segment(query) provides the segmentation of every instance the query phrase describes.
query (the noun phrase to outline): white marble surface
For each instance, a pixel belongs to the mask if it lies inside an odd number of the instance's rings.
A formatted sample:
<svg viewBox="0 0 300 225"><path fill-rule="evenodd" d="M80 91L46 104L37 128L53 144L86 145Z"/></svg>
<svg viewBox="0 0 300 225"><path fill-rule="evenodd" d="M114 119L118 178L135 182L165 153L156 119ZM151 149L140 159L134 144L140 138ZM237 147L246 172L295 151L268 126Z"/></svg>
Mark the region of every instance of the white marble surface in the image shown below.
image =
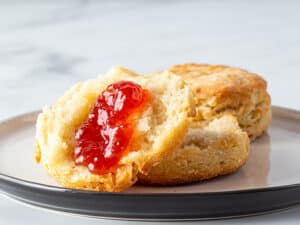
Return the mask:
<svg viewBox="0 0 300 225"><path fill-rule="evenodd" d="M2 0L0 4L0 120L18 114L39 109L45 104L50 104L71 85L80 80L84 80L105 72L110 67L117 64L124 65L141 73L166 68L173 64L192 61L196 62L219 63L242 67L261 74L268 80L269 88L274 104L288 107L300 110L299 98L300 66L300 1L240 1L236 0L224 1L158 1L139 1L135 0L123 1L32 1ZM68 224L139 224L136 222L126 222L81 218L46 212L26 207L0 196L0 224L57 224L61 223ZM205 222L190 222L190 224L299 224L300 216L300 207L281 213L241 219Z"/></svg>

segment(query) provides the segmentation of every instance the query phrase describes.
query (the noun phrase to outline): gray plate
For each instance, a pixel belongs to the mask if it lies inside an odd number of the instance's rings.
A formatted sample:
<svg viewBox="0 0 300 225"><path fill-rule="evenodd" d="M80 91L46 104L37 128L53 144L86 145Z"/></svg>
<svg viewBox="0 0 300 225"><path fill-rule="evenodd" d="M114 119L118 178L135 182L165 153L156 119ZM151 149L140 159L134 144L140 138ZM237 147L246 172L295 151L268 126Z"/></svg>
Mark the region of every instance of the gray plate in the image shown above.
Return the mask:
<svg viewBox="0 0 300 225"><path fill-rule="evenodd" d="M251 150L250 157L244 167L234 174L221 177L208 181L187 185L167 187L135 186L121 193L102 193L61 188L47 176L42 168L34 162L34 126L37 113L25 114L0 123L0 192L26 203L44 208L83 215L102 217L133 219L168 220L176 220L205 219L253 215L286 208L300 203L300 113L298 112L277 107L273 107L273 120L268 133L251 144Z"/></svg>

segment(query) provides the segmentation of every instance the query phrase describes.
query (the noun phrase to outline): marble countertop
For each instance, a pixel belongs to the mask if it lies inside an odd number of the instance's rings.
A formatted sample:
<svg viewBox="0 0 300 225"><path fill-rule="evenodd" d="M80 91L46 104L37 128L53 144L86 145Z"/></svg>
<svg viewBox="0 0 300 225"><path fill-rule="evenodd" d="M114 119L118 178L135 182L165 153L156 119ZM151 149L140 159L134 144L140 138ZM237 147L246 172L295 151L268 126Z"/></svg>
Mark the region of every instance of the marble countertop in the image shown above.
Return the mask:
<svg viewBox="0 0 300 225"><path fill-rule="evenodd" d="M0 120L22 113L39 109L46 104L50 104L70 86L78 81L94 77L106 71L113 65L122 65L141 73L163 69L177 63L190 62L221 63L244 68L262 75L267 79L273 104L300 110L299 100L300 96L299 84L300 80L300 26L299 1L256 1L240 1L236 0L218 1L190 1L168 0L141 1L133 0L125 1L60 1L0 1ZM137 224L137 222L126 222L81 218L46 212L26 207L0 196L0 224L41 224L56 224L62 221L66 224ZM189 222L193 224L299 224L300 216L300 208L295 208L284 212L262 216L241 219L205 222Z"/></svg>

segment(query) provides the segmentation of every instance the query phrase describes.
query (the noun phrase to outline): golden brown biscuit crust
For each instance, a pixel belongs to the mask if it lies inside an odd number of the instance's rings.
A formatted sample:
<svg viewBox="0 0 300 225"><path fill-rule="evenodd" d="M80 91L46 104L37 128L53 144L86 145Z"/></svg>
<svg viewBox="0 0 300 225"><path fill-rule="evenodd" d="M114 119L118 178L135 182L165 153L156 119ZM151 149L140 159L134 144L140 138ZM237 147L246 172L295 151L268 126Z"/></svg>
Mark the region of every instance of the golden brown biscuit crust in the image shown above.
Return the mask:
<svg viewBox="0 0 300 225"><path fill-rule="evenodd" d="M267 85L266 81L258 75L242 69L221 65L198 64L193 63L187 64L173 66L170 70L172 72L183 77L195 93L196 115L191 124L192 127L199 127L204 121L210 121L215 118L219 117L224 114L230 113L237 117L240 125L248 134L251 140L255 140L255 138L263 134L267 129L271 120L271 99L266 89Z"/></svg>
<svg viewBox="0 0 300 225"><path fill-rule="evenodd" d="M182 76L185 80L192 88L199 98L209 97L213 95L220 95L225 96L238 94L243 96L253 92L254 90L258 90L265 91L267 86L266 82L263 78L258 75L247 71L242 69L221 65L197 64L184 64L182 65L177 65L172 67L169 71Z"/></svg>

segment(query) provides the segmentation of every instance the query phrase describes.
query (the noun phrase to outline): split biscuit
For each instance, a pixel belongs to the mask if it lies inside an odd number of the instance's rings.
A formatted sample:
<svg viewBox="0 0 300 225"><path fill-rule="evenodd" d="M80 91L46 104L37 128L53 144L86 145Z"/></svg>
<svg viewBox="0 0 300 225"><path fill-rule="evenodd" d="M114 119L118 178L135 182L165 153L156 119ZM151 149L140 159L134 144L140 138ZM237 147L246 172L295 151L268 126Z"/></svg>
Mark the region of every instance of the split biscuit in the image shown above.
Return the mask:
<svg viewBox="0 0 300 225"><path fill-rule="evenodd" d="M164 158L169 155L181 145L187 132L188 122L188 115L192 107L193 96L191 91L181 77L173 75L167 71L157 76L146 77L140 76L122 67L115 67L105 76L101 76L96 79L77 84L68 91L51 107L45 107L42 112L38 117L36 127L36 161L41 163L46 170L48 174L63 186L69 188L116 192L124 190L134 184L137 180L137 173L147 173L153 165L157 164ZM77 129L86 121L87 117L97 98L106 87L110 84L122 80L134 81L149 91L150 95L149 103L142 114L136 128L140 138L134 149L120 159L116 171L100 175L91 173L86 166L75 165L74 159L75 135Z"/></svg>

